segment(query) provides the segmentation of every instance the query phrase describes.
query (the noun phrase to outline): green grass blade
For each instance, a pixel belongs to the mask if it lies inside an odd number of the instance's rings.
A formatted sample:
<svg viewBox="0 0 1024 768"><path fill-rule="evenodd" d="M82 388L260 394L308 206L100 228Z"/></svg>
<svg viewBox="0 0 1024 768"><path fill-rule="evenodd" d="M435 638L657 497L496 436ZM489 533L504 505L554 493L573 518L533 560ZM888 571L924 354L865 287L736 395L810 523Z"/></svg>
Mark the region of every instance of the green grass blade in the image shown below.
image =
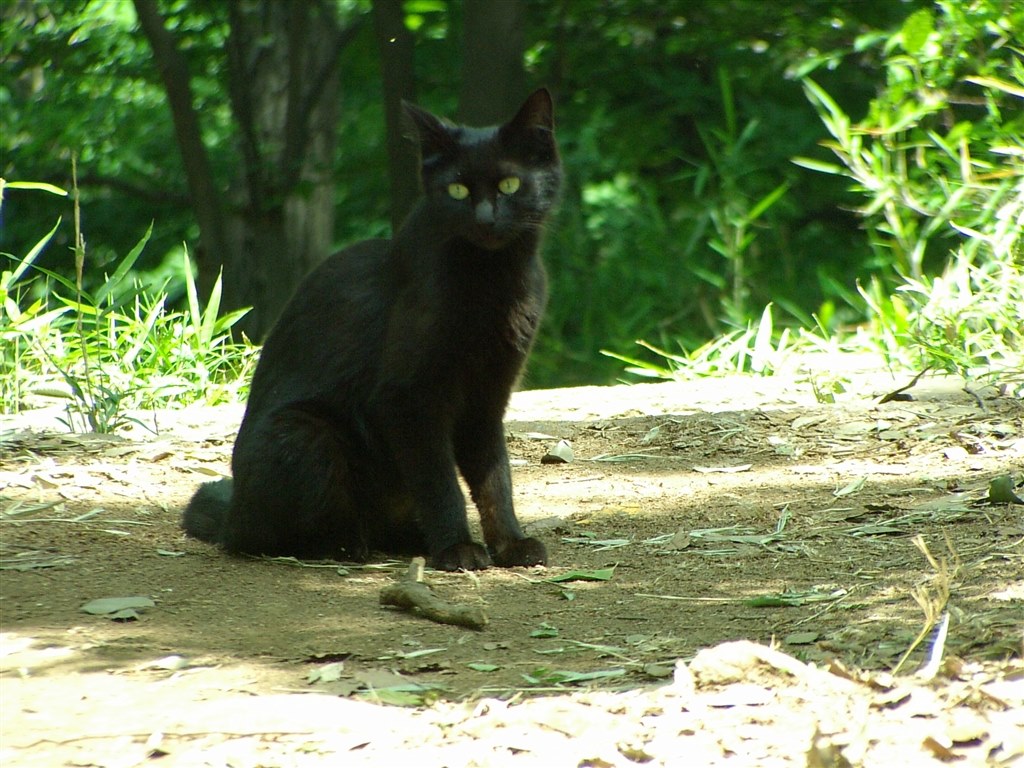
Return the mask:
<svg viewBox="0 0 1024 768"><path fill-rule="evenodd" d="M4 189L36 190L49 192L53 194L66 197L69 193L65 190L52 184L41 182L35 182L16 181L12 182L5 182L0 188L0 193Z"/></svg>
<svg viewBox="0 0 1024 768"><path fill-rule="evenodd" d="M200 340L204 351L208 350L214 337L219 311L222 292L222 270L215 281L202 318L202 322L200 332Z"/></svg>
<svg viewBox="0 0 1024 768"><path fill-rule="evenodd" d="M789 187L788 183L783 182L770 192L756 204L753 207L746 215L746 220L751 223L755 221L787 192Z"/></svg>
<svg viewBox="0 0 1024 768"><path fill-rule="evenodd" d="M845 170L839 165L821 161L811 158L799 156L790 159L792 163L798 166L809 170L836 175L845 175Z"/></svg>
<svg viewBox="0 0 1024 768"><path fill-rule="evenodd" d="M154 227L152 222L144 235L120 263L113 274L97 292L95 298L97 305L107 299L126 277L138 258L151 236Z"/></svg>
<svg viewBox="0 0 1024 768"><path fill-rule="evenodd" d="M27 270L53 237L63 220L59 217L54 227L35 244L25 257L21 260L16 268L10 274L10 276L0 288L7 290L17 282L23 273Z"/></svg>
<svg viewBox="0 0 1024 768"><path fill-rule="evenodd" d="M202 315L199 303L197 287L187 247L183 251L183 258L185 281L189 313L189 318L192 330L192 337L191 342L195 347L201 339Z"/></svg>
<svg viewBox="0 0 1024 768"><path fill-rule="evenodd" d="M774 351L772 344L773 332L772 303L768 303L765 307L758 327L751 356L751 370L757 373L764 373L770 366L770 361Z"/></svg>

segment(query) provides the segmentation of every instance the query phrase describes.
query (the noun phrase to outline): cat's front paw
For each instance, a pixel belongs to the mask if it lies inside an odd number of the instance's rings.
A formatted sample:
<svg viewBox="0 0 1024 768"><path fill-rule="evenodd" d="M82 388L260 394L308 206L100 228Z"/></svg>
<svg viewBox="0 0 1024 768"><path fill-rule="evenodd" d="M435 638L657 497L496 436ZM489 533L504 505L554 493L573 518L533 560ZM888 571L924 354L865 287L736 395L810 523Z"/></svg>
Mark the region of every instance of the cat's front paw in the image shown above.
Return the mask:
<svg viewBox="0 0 1024 768"><path fill-rule="evenodd" d="M431 567L437 570L453 571L464 570L479 570L488 568L491 564L491 557L482 546L474 542L463 542L451 546L432 556L430 560Z"/></svg>
<svg viewBox="0 0 1024 768"><path fill-rule="evenodd" d="M510 541L494 554L494 563L498 566L503 567L547 565L547 553L545 545L539 540L531 537Z"/></svg>

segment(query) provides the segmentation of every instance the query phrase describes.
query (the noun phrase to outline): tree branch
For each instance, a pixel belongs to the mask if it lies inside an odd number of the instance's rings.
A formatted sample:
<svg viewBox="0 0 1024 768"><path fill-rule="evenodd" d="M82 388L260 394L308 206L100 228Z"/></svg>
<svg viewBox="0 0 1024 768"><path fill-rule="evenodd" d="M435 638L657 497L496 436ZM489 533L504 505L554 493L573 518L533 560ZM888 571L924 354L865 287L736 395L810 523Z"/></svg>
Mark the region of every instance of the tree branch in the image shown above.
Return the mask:
<svg viewBox="0 0 1024 768"><path fill-rule="evenodd" d="M490 621L480 606L445 601L435 595L429 586L422 581L424 560L421 556L412 559L406 578L399 582L387 585L380 591L379 600L382 605L413 611L434 622L465 627L482 631Z"/></svg>

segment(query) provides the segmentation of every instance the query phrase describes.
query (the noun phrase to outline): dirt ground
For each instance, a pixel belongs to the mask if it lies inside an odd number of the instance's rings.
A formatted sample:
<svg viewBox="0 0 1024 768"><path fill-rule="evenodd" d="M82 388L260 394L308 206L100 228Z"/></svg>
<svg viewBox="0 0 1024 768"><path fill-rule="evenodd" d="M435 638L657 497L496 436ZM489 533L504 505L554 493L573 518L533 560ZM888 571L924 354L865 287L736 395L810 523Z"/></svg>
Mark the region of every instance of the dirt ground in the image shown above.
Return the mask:
<svg viewBox="0 0 1024 768"><path fill-rule="evenodd" d="M549 567L425 576L439 598L482 609L490 622L480 631L440 623L379 603L382 588L406 577L408 562L354 564L235 558L180 534L179 512L197 485L226 472L240 408L190 409L136 415L157 433L135 427L113 438L62 431L55 406L3 417L0 448L0 764L7 766L438 766L892 766L1024 764L1024 505L989 499L1003 492L1024 496L1024 401L992 386L966 391L952 378L924 378L907 392L914 399L879 404L879 396L908 383L911 375L851 370L835 403L818 403L810 383L837 370L822 360L816 374L517 393L507 418L519 517L550 547ZM82 607L98 598L146 598L123 613L86 613ZM541 459L563 438L571 444L573 461L544 464Z"/></svg>

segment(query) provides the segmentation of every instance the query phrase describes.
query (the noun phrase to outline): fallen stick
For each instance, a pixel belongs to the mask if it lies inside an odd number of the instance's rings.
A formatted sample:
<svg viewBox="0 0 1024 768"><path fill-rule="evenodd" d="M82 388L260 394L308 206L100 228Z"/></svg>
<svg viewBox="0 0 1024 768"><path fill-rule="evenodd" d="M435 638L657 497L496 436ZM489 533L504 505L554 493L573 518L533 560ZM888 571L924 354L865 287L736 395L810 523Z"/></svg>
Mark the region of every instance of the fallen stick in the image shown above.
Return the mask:
<svg viewBox="0 0 1024 768"><path fill-rule="evenodd" d="M406 610L418 611L422 616L434 622L465 627L480 630L488 624L488 618L480 607L459 603L452 603L438 598L427 584L422 581L424 564L424 558L418 557L412 560L407 577L402 581L388 585L381 590L380 597L381 605L393 606Z"/></svg>

